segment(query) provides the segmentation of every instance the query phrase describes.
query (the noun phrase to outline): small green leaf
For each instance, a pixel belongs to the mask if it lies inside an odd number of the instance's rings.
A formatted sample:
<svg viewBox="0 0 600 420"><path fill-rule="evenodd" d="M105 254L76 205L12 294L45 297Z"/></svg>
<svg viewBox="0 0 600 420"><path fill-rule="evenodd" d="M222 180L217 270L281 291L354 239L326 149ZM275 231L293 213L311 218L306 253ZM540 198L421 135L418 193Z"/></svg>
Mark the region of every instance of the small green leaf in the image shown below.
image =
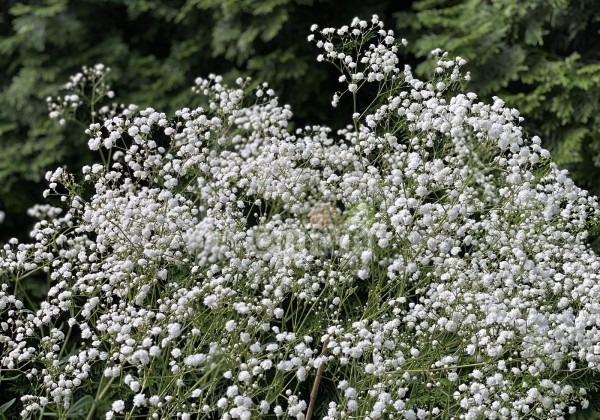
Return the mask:
<svg viewBox="0 0 600 420"><path fill-rule="evenodd" d="M78 400L72 405L70 407L67 413L70 414L74 414L86 411L88 411L93 404L94 403L94 399L95 398L90 395L86 395Z"/></svg>
<svg viewBox="0 0 600 420"><path fill-rule="evenodd" d="M13 399L5 403L1 406L0 407L0 413L4 413L7 410L13 405L16 400L16 398L13 398Z"/></svg>

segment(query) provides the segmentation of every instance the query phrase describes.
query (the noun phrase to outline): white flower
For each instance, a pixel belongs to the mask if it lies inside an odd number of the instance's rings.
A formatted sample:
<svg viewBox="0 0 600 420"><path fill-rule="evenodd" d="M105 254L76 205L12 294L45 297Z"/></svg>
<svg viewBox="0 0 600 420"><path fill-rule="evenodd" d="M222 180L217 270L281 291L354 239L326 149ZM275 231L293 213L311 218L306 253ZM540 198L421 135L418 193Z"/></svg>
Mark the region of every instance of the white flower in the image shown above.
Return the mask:
<svg viewBox="0 0 600 420"><path fill-rule="evenodd" d="M113 402L111 406L112 410L117 413L121 413L125 408L125 404L123 400L117 400Z"/></svg>

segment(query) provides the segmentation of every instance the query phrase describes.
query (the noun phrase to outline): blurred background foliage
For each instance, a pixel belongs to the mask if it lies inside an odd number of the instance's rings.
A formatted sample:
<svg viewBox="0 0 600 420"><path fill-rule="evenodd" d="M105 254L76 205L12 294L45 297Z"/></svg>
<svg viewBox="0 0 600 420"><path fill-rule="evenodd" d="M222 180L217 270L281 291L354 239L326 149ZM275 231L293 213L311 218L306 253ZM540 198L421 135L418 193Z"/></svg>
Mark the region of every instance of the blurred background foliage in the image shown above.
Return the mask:
<svg viewBox="0 0 600 420"><path fill-rule="evenodd" d="M347 115L330 107L331 93L340 88L333 69L315 62L315 49L306 40L310 25L341 26L356 16L369 18L374 13L411 43L404 59L426 77L432 72L425 59L431 49L439 47L466 58L473 77L469 87L487 102L496 94L523 113L527 133L540 135L560 166L568 169L579 186L600 194L600 117L598 102L600 95L600 1L591 0L348 0L342 3L335 0L1 0L0 7L0 207L8 214L0 229L0 243L12 236L26 238L30 223L25 209L40 201L45 171L65 164L72 172L93 159L80 126L60 126L47 118L45 97L57 94L62 84L82 66L101 62L112 68L109 78L119 102L149 106L168 112L199 103L190 89L195 78L217 72L230 81L249 74L256 83L266 81L279 93L282 102L291 104L298 125L325 123L339 128Z"/></svg>

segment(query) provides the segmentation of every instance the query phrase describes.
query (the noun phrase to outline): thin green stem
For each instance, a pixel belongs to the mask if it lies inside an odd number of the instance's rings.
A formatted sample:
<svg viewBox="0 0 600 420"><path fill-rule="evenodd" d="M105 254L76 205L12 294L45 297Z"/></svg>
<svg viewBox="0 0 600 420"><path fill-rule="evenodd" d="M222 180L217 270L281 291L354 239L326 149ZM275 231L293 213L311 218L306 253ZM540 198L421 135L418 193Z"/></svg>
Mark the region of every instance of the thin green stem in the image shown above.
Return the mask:
<svg viewBox="0 0 600 420"><path fill-rule="evenodd" d="M114 381L115 378L114 375L102 389L102 380L100 381L100 385L97 392L95 397L94 402L85 420L90 420L92 419L99 402L103 399L113 381Z"/></svg>

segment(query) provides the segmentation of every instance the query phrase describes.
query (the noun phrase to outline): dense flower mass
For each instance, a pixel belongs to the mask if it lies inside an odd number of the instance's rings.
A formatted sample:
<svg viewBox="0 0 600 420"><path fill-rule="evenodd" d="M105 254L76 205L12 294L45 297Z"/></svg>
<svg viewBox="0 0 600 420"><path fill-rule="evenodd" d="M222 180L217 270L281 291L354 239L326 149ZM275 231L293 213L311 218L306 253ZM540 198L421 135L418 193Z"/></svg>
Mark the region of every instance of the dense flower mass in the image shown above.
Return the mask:
<svg viewBox="0 0 600 420"><path fill-rule="evenodd" d="M0 253L0 363L3 369L21 372L35 385L21 400L23 418L52 413L63 419L86 404L84 414L100 413L107 418L281 418L368 419L390 418L499 419L524 418L558 419L588 404L585 385L600 367L600 259L586 245L586 223L598 213L595 199L579 188L549 160L539 138L526 139L519 125L522 117L496 97L490 105L471 93L456 93L465 61L434 50L437 69L431 81L420 81L399 64L395 36L374 16L370 22L355 19L348 27L314 29L309 38L322 52L318 59L338 66L344 90L334 95L333 105L350 96L355 108L348 127L336 133L319 125L291 130L291 109L281 105L266 83L250 90L248 79L229 89L217 75L197 80L195 89L210 99L207 107L180 109L173 118L150 108L105 109L105 119L88 127L89 147L105 155L103 163L85 167L77 177L60 168L47 174L49 196L60 196L62 207L38 206L30 211L40 219L31 234L32 244L7 243ZM13 293L25 277L47 274L50 288L38 308ZM51 103L52 118L63 119L66 100Z"/></svg>

